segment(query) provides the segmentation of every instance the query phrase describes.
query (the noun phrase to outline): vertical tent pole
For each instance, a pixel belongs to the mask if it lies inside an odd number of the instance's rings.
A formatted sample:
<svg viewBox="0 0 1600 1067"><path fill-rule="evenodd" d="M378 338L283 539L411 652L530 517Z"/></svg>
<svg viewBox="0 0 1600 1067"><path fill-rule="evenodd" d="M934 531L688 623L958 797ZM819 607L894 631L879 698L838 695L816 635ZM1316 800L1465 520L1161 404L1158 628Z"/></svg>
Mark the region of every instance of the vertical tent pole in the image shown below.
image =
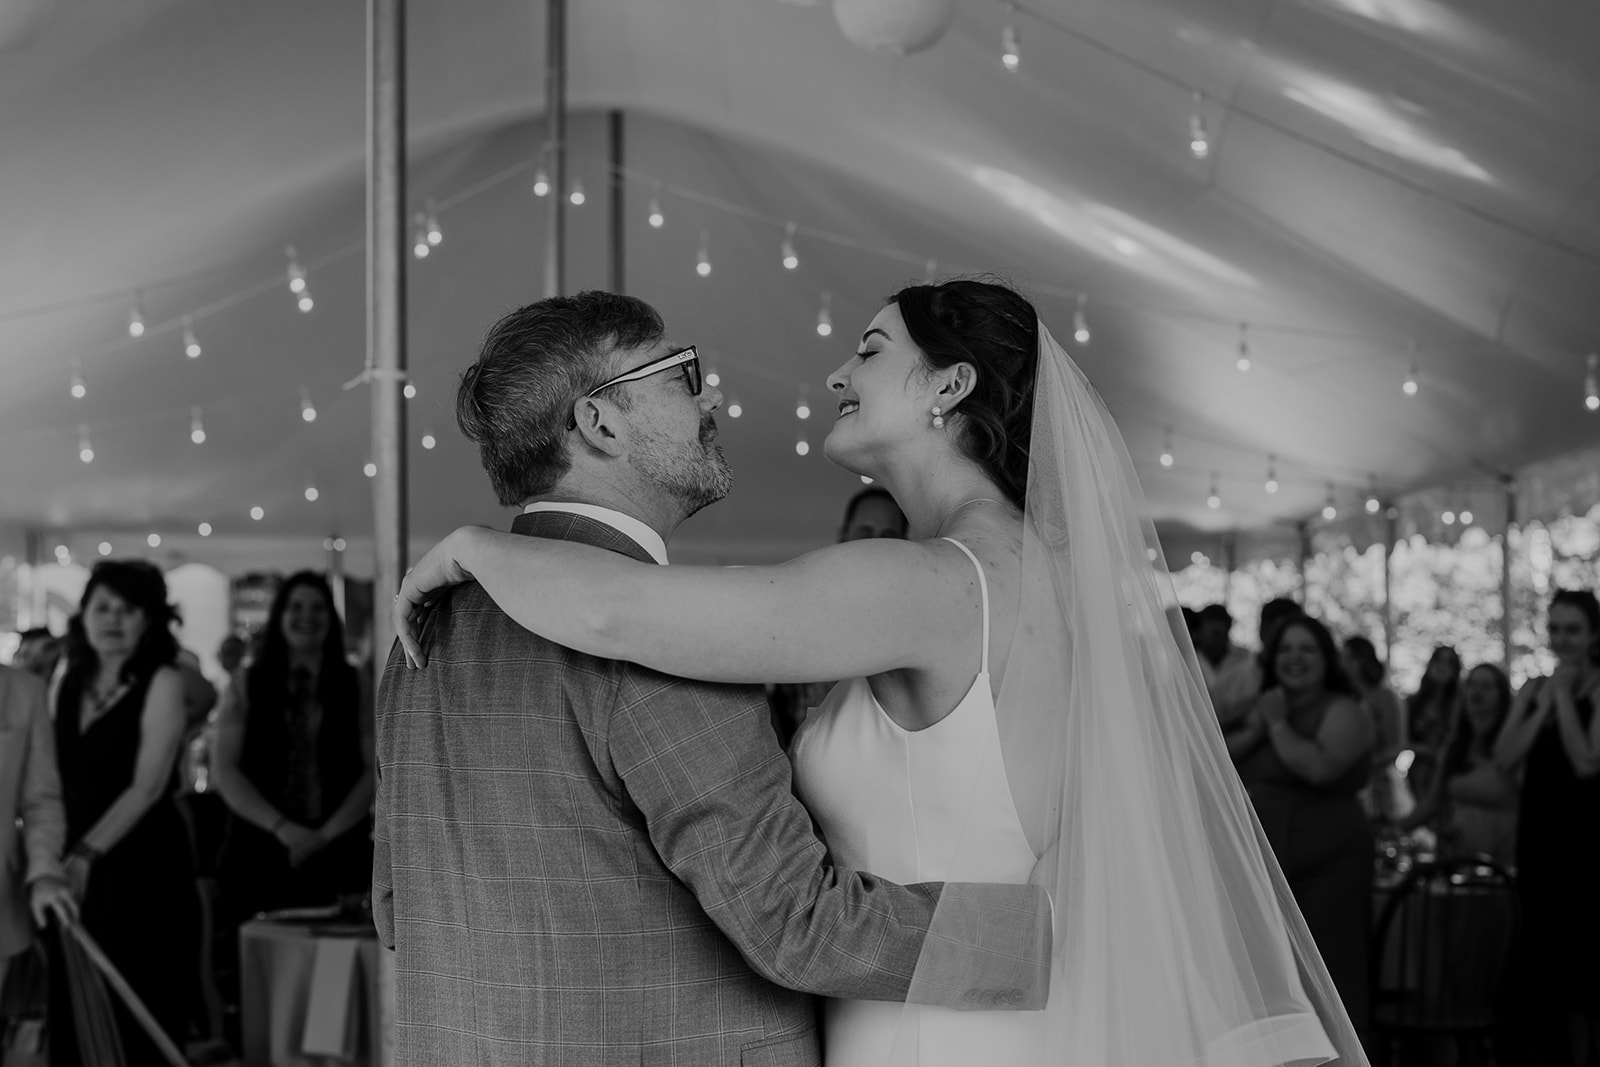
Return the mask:
<svg viewBox="0 0 1600 1067"><path fill-rule="evenodd" d="M19 631L48 625L48 599L39 571L44 558L43 532L36 528L27 528L24 534L24 559L28 572L28 588L22 605L27 609L24 617L18 619Z"/></svg>
<svg viewBox="0 0 1600 1067"><path fill-rule="evenodd" d="M1308 570L1311 551L1311 537L1309 524L1306 520L1296 524L1297 538L1297 565L1299 576L1299 601L1302 609L1308 608Z"/></svg>
<svg viewBox="0 0 1600 1067"><path fill-rule="evenodd" d="M345 587L344 553L336 547L338 537L335 533L327 539L327 577L334 599L334 609L341 618L347 618ZM374 645L375 658L381 653Z"/></svg>
<svg viewBox="0 0 1600 1067"><path fill-rule="evenodd" d="M1394 643L1394 622L1392 602L1392 559L1398 523L1397 515L1386 511L1384 525L1383 623L1385 646L1384 664L1391 663Z"/></svg>
<svg viewBox="0 0 1600 1067"><path fill-rule="evenodd" d="M547 81L546 100L552 188L548 213L545 274L545 297L555 297L564 294L565 218L565 199L567 194L566 69L566 0L547 0Z"/></svg>
<svg viewBox="0 0 1600 1067"><path fill-rule="evenodd" d="M625 293L625 240L626 236L624 162L624 118L621 109L611 110L609 117L610 167L610 209L611 261L610 290L616 293Z"/></svg>
<svg viewBox="0 0 1600 1067"><path fill-rule="evenodd" d="M1514 480L1509 475L1503 477L1505 523L1502 541L1501 576L1501 591L1502 607L1500 625L1503 642L1502 667L1507 677L1511 677L1513 654L1513 632L1514 616L1512 596L1512 528L1517 520L1517 504Z"/></svg>
<svg viewBox="0 0 1600 1067"><path fill-rule="evenodd" d="M378 470L374 483L374 559L373 650L375 681L381 676L394 635L388 599L398 588L407 563L408 528L404 398L405 350L405 17L404 0L369 0L369 105L367 266L368 290L367 344L372 408L372 454Z"/></svg>

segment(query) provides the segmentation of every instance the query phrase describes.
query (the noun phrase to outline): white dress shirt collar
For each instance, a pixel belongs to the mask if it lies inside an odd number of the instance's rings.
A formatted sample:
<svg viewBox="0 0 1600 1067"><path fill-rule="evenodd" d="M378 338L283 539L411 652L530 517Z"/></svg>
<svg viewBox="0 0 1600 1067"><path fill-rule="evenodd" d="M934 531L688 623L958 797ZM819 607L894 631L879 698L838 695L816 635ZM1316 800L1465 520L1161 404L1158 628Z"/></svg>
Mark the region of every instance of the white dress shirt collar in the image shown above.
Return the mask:
<svg viewBox="0 0 1600 1067"><path fill-rule="evenodd" d="M558 501L537 501L524 506L523 514L543 512L559 512L579 515L607 525L634 541L649 553L658 564L667 565L668 561L665 542L657 532L640 520L624 513L600 506L585 503Z"/></svg>

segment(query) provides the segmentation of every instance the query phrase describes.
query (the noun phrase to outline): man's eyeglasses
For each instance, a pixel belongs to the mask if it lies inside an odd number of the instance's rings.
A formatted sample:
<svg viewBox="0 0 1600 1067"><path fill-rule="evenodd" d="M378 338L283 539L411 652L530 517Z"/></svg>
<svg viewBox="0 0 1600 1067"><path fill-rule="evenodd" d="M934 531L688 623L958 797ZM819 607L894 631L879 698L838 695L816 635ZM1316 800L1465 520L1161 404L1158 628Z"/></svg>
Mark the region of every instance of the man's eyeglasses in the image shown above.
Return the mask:
<svg viewBox="0 0 1600 1067"><path fill-rule="evenodd" d="M687 385L692 396L698 396L702 393L703 380L696 347L691 345L612 378L586 393L582 399L592 398L603 390L619 384L636 381L682 366L685 370ZM576 429L576 415L569 415L567 430Z"/></svg>

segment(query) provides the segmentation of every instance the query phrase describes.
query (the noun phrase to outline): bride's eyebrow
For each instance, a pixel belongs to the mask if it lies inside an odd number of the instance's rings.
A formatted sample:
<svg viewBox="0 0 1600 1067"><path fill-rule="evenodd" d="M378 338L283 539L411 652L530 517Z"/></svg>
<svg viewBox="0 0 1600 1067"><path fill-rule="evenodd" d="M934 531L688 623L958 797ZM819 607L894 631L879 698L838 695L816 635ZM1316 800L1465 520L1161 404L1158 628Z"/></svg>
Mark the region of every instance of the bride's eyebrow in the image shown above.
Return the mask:
<svg viewBox="0 0 1600 1067"><path fill-rule="evenodd" d="M862 335L861 343L863 347L874 334L881 336L887 341L892 342L892 338L882 328L871 328Z"/></svg>

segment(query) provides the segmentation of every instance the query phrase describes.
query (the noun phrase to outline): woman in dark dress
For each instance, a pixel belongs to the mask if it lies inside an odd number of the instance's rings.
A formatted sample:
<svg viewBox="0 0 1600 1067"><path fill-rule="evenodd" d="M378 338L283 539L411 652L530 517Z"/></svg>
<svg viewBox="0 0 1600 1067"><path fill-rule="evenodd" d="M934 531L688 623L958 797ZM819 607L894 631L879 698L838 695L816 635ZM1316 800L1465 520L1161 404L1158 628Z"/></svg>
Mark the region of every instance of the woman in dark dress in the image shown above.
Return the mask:
<svg viewBox="0 0 1600 1067"><path fill-rule="evenodd" d="M288 577L277 591L263 634L261 654L234 678L220 714L212 765L216 787L236 817L221 867L229 923L266 909L334 904L341 896L360 896L370 890L372 853L370 809L374 793L371 702L358 672L345 660L343 631L327 581L312 572L301 572Z"/></svg>
<svg viewBox="0 0 1600 1067"><path fill-rule="evenodd" d="M1551 600L1547 629L1557 668L1548 678L1531 679L1519 692L1495 750L1496 764L1509 776L1521 769L1523 780L1517 839L1517 862L1522 911L1524 981L1531 986L1530 1003L1552 1016L1547 1030L1564 1030L1571 1065L1585 1067L1600 1058L1600 922L1595 915L1600 895L1600 715L1600 601L1589 591L1562 591Z"/></svg>
<svg viewBox="0 0 1600 1067"><path fill-rule="evenodd" d="M180 1049L186 1040L189 1000L199 962L199 906L189 839L174 801L176 765L185 725L184 684L174 664L178 648L169 626L175 619L160 570L143 561L108 561L95 565L67 639L67 668L54 695L56 744L67 820L67 877L80 899L83 924ZM129 1065L166 1064L153 1042L113 997L123 1047ZM53 1060L60 1065L79 1062L70 1026L51 1031ZM66 988L57 981L53 994L59 998Z"/></svg>
<svg viewBox="0 0 1600 1067"><path fill-rule="evenodd" d="M1368 781L1370 754L1376 741L1376 728L1344 672L1332 637L1320 622L1301 615L1278 629L1262 654L1264 689L1247 716L1245 728L1230 737L1230 749L1264 830L1354 1026L1364 1034L1369 1002L1368 952L1373 851L1372 831L1357 796Z"/></svg>

